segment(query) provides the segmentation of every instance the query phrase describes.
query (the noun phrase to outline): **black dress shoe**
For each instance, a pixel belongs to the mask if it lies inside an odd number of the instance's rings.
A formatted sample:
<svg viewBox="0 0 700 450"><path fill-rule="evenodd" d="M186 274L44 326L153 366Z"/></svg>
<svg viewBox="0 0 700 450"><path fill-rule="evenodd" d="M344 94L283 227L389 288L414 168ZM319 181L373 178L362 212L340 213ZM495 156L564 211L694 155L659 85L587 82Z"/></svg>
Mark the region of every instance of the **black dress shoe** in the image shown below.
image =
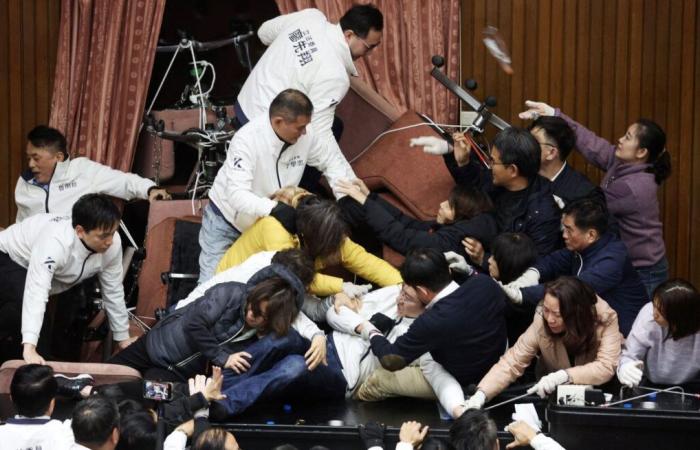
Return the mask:
<svg viewBox="0 0 700 450"><path fill-rule="evenodd" d="M61 374L55 374L54 377L58 383L57 396L66 398L77 399L82 399L81 390L88 386L94 386L94 380L92 376L88 374L82 374L72 377Z"/></svg>

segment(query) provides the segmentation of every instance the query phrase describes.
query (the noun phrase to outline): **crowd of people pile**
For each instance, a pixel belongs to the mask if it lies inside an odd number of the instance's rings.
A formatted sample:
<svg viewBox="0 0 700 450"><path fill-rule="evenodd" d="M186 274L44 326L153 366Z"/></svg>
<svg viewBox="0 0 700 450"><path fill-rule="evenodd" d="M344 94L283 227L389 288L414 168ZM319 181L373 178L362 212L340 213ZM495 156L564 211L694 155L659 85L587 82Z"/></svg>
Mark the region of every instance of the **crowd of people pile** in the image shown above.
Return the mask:
<svg viewBox="0 0 700 450"><path fill-rule="evenodd" d="M354 6L334 25L313 8L265 21L257 34L268 47L239 94L235 109L239 126L211 190L199 233L199 287L177 303L143 336L130 335L122 278L120 211L109 198L167 199L169 194L149 180L80 158L69 158L65 136L53 128L38 126L28 134L28 170L17 180L17 223L0 232L0 333L3 360L20 357L28 364L15 371L11 394L17 415L0 428L0 440L21 448L40 448L43 438L66 448L154 448L159 435L168 449L185 448L189 437L193 449L238 449L234 436L208 424L240 414L256 402L296 397L374 401L396 396L436 399L454 420L449 442L423 443L441 448L497 448L496 426L481 408L518 379L534 381L527 391L545 397L566 383L600 386L681 385L700 382L700 297L693 284L669 278L656 191L671 172L664 131L655 122L642 118L631 124L616 145L608 142L546 103L528 101L520 117L531 121L528 129L506 128L492 141L487 170L459 132L449 140L429 135L413 139L410 145L442 157L456 184L434 221L420 221L403 213L356 177L337 144L334 111L356 73L354 62L382 43L383 18L377 7ZM151 405L133 400L141 397L141 383L95 386L90 375L69 378L53 372L37 349L48 298L94 276L98 277L108 321L119 351L107 362L133 367L146 379L174 382L175 399L156 413ZM508 427L515 440L510 446L529 444L538 449L562 448L555 442L518 421ZM307 165L317 168L327 180L335 199L298 187ZM606 173L598 187L565 162L572 150ZM406 257L399 269L366 250L354 234L392 248ZM411 448L426 440L427 428L409 421L401 427L399 449ZM67 423L50 419L57 394L81 399ZM359 430L368 448L382 448L382 426L368 423ZM323 272L338 265L355 275L352 282Z"/></svg>

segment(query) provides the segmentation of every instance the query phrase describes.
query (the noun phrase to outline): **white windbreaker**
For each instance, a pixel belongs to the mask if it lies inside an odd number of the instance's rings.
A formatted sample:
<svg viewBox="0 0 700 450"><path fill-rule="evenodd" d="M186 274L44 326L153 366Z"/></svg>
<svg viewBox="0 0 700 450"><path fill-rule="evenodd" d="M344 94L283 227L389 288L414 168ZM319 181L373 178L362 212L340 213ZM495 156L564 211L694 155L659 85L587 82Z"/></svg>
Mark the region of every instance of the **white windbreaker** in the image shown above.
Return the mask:
<svg viewBox="0 0 700 450"><path fill-rule="evenodd" d="M51 419L47 416L28 418L19 416L7 419L5 424L0 426L0 448L8 450L35 450L39 449L64 450L76 450L70 419L63 422Z"/></svg>
<svg viewBox="0 0 700 450"><path fill-rule="evenodd" d="M0 251L6 253L14 262L27 269L27 273L22 306L22 342L36 345L42 325L45 310L49 295L62 292L88 278L97 275L101 286L104 305L115 340L120 341L129 338L127 313L122 282L122 249L119 234L115 233L112 245L103 253L96 253L87 248L77 235L72 225L70 216L61 216L50 214L38 214L8 228L0 232Z"/></svg>
<svg viewBox="0 0 700 450"><path fill-rule="evenodd" d="M368 320L374 314L379 312L397 321L396 299L401 289L401 285L390 286L375 290L362 297L362 307L358 315L346 307L340 307L340 313L336 313L333 307L328 309L326 317L328 323L334 330L333 339L342 367L343 374L348 385L346 397L350 397L375 370L381 367L379 361L371 351L369 342L365 340L354 331L363 321ZM426 353L418 359L423 374L431 386L439 386L447 383L449 379L455 380L440 364L434 361L430 353ZM415 319L402 318L392 329L386 337L392 343L407 331Z"/></svg>
<svg viewBox="0 0 700 450"><path fill-rule="evenodd" d="M357 76L357 70L353 62L349 47L339 24L330 24L323 13L316 9L306 9L301 11L276 17L263 23L257 32L262 43L269 46L254 68L241 89L237 99L242 110L249 120L265 114L275 96L285 89L293 88L305 93L310 99L314 107L311 128L327 148L329 152L336 152L342 155L331 129L337 104L344 98L350 86L350 76Z"/></svg>
<svg viewBox="0 0 700 450"><path fill-rule="evenodd" d="M301 179L306 163L322 171L332 188L339 179L355 179L354 173L341 152L329 152L311 132L301 136L296 143L283 149L286 144L277 136L272 127L268 115L264 114L250 121L235 134L229 145L225 162L216 177L208 196L220 210L228 222L242 232L249 228L258 218L269 215L276 202L267 198L281 187L297 186Z"/></svg>
<svg viewBox="0 0 700 450"><path fill-rule="evenodd" d="M79 157L57 163L49 185L49 192L31 182L33 175L30 171L26 171L19 177L15 190L15 201L17 205L17 211L16 222L20 222L28 217L41 213L64 214L70 214L73 206L81 196L90 193L100 193L127 200L136 198L147 199L149 189L155 186L155 182L131 173L127 173L116 170L83 157Z"/></svg>

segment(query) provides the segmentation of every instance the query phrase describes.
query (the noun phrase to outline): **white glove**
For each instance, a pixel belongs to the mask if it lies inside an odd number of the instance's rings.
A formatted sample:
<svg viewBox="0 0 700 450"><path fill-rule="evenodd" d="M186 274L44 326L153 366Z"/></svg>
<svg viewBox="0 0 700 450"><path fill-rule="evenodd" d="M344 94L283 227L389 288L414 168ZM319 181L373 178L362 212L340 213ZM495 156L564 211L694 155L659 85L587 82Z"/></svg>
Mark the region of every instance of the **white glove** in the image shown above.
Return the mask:
<svg viewBox="0 0 700 450"><path fill-rule="evenodd" d="M540 274L538 270L532 267L530 267L518 278L510 283L509 285L519 288L523 288L537 285L539 282Z"/></svg>
<svg viewBox="0 0 700 450"><path fill-rule="evenodd" d="M409 145L412 147L419 146L423 146L423 151L426 153L436 155L442 155L446 154L450 152L450 148L448 142L444 139L433 136L423 136L419 137L410 139Z"/></svg>
<svg viewBox="0 0 700 450"><path fill-rule="evenodd" d="M470 276L475 272L471 265L469 265L464 257L453 251L448 251L443 253L449 265L449 268L456 272L463 273Z"/></svg>
<svg viewBox="0 0 700 450"><path fill-rule="evenodd" d="M528 394L537 393L542 398L543 398L555 391L558 385L564 384L569 381L568 373L562 369L542 377L537 384L536 384L527 391Z"/></svg>
<svg viewBox="0 0 700 450"><path fill-rule="evenodd" d="M507 297L511 300L512 303L517 304L522 304L523 301L521 289L512 283L505 285L503 285L499 280L498 283L501 287Z"/></svg>
<svg viewBox="0 0 700 450"><path fill-rule="evenodd" d="M343 293L345 293L348 297L353 298L359 298L368 293L372 287L371 284L357 285L351 282L343 282L342 287Z"/></svg>
<svg viewBox="0 0 700 450"><path fill-rule="evenodd" d="M524 105L529 109L525 111L518 114L519 118L526 120L535 120L541 116L553 116L555 113L555 109L546 103L527 100Z"/></svg>
<svg viewBox="0 0 700 450"><path fill-rule="evenodd" d="M620 383L628 387L637 387L640 383L642 379L643 375L643 361L637 360L628 362L619 367L617 375Z"/></svg>
<svg viewBox="0 0 700 450"><path fill-rule="evenodd" d="M360 332L361 336L364 340L369 341L369 336L372 331L379 331L372 323L368 321L364 321L363 323L362 321L362 328Z"/></svg>
<svg viewBox="0 0 700 450"><path fill-rule="evenodd" d="M474 409L481 409L486 401L486 397L483 391L477 390L474 395L470 397L462 404L465 410Z"/></svg>

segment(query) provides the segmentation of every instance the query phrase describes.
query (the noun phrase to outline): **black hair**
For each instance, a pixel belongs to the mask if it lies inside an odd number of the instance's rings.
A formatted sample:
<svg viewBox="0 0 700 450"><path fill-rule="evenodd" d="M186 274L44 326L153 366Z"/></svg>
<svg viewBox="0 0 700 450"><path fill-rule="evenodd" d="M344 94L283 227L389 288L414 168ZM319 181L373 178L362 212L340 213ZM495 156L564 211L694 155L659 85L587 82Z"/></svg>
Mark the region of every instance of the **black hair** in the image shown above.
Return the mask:
<svg viewBox="0 0 700 450"><path fill-rule="evenodd" d="M514 127L510 127L503 130L497 134L493 142L493 146L499 151L501 160L504 165L516 165L519 175L530 180L535 178L538 174L540 167L541 150L538 142L530 132L524 129Z"/></svg>
<svg viewBox="0 0 700 450"><path fill-rule="evenodd" d="M266 315L266 323L262 326L260 331L264 333L271 331L279 336L283 336L287 334L292 323L295 319L299 312L296 302L297 293L294 289L287 281L280 277L270 277L257 284L250 292L247 299L247 304L255 315L259 317L262 316L262 306L263 302L267 302Z"/></svg>
<svg viewBox="0 0 700 450"><path fill-rule="evenodd" d="M559 304L560 314L565 326L565 330L562 338L565 346L572 355L586 354L593 349L597 342L596 329L599 322L596 308L597 296L592 287L583 281L573 276L562 276L545 284L545 295L550 295L558 300ZM548 325L544 319L545 332L550 336L554 336Z"/></svg>
<svg viewBox="0 0 700 450"><path fill-rule="evenodd" d="M57 129L43 125L39 125L32 129L27 135L27 139L34 147L41 148L56 152L61 152L66 160L69 156L67 150L67 142L65 136Z"/></svg>
<svg viewBox="0 0 700 450"><path fill-rule="evenodd" d="M281 116L287 122L294 122L297 118L301 116L310 118L313 113L313 105L310 99L301 91L294 89L285 89L274 98L269 109L269 115L270 119L276 116Z"/></svg>
<svg viewBox="0 0 700 450"><path fill-rule="evenodd" d="M653 165L646 171L655 175L655 181L659 186L671 173L671 158L669 152L665 149L666 141L666 135L662 128L655 122L649 119L641 118L634 123L637 125L636 137L640 148L646 148L648 152L647 163Z"/></svg>
<svg viewBox="0 0 700 450"><path fill-rule="evenodd" d="M108 230L113 228L119 221L121 217L121 213L115 204L107 195L101 194L85 194L75 203L72 209L72 225L75 229L79 224L87 233L95 229L102 230Z"/></svg>
<svg viewBox="0 0 700 450"><path fill-rule="evenodd" d="M302 248L315 262L315 258L322 258L332 262L339 258L339 250L344 240L348 235L348 227L343 218L342 210L336 203L326 199L321 199L313 194L301 198L298 202L296 209L296 224Z"/></svg>
<svg viewBox="0 0 700 450"><path fill-rule="evenodd" d="M57 383L54 377L54 373L51 367L46 365L33 364L29 364L20 367L16 370L11 381L10 390L12 401L18 414L27 417L36 417L44 415L47 413L51 401L55 398L57 390Z"/></svg>
<svg viewBox="0 0 700 450"><path fill-rule="evenodd" d="M111 435L114 429L119 427L120 416L116 405L114 401L99 395L94 395L79 402L73 410L71 426L75 439L76 443L86 446L99 446L105 443Z"/></svg>
<svg viewBox="0 0 700 450"><path fill-rule="evenodd" d="M343 31L350 30L354 32L359 38L366 38L371 29L378 31L383 31L383 16L380 10L375 6L370 3L365 5L354 5L342 16L339 22Z"/></svg>
<svg viewBox="0 0 700 450"><path fill-rule="evenodd" d="M155 449L157 441L157 425L152 415L146 411L140 412L132 412L125 416L121 416L120 425L120 435L116 450L132 450Z"/></svg>
<svg viewBox="0 0 700 450"><path fill-rule="evenodd" d="M449 194L448 201L449 205L454 211L454 223L463 220L468 220L482 213L493 209L493 205L489 196L479 189L471 186L463 185L456 185Z"/></svg>
<svg viewBox="0 0 700 450"><path fill-rule="evenodd" d="M575 132L567 122L563 118L556 116L541 116L530 124L527 129L531 131L538 128L543 130L547 137L554 141L558 150L560 160L565 161L575 146L576 142L576 136Z"/></svg>
<svg viewBox="0 0 700 450"><path fill-rule="evenodd" d="M689 282L679 278L666 281L655 288L653 296L653 303L659 313L668 323L669 330L666 338L671 337L674 341L700 332L700 295L694 286Z"/></svg>
<svg viewBox="0 0 700 450"><path fill-rule="evenodd" d="M192 445L191 450L224 450L228 432L222 428L210 428L198 435Z"/></svg>
<svg viewBox="0 0 700 450"><path fill-rule="evenodd" d="M600 237L608 230L608 216L607 209L602 202L588 198L581 198L570 203L565 206L562 212L565 215L572 216L575 226L582 230L586 230L595 229Z"/></svg>
<svg viewBox="0 0 700 450"><path fill-rule="evenodd" d="M304 252L301 249L287 249L276 252L273 256L271 262L285 266L289 270L298 277L304 286L308 286L312 282L315 275L315 270L313 262L309 256Z"/></svg>
<svg viewBox="0 0 700 450"><path fill-rule="evenodd" d="M434 292L439 292L444 288L452 281L447 260L442 252L433 248L417 248L409 251L400 269L400 273L405 283L413 287L422 286Z"/></svg>
<svg viewBox="0 0 700 450"><path fill-rule="evenodd" d="M449 433L452 446L457 450L493 450L495 444L497 440L497 426L486 411L475 409L470 409L456 419L450 428Z"/></svg>
<svg viewBox="0 0 700 450"><path fill-rule="evenodd" d="M516 233L512 232L499 234L491 243L491 249L492 255L498 267L499 277L499 281L505 285L517 279L530 267L534 264L538 256L537 249L532 239L524 233Z"/></svg>

